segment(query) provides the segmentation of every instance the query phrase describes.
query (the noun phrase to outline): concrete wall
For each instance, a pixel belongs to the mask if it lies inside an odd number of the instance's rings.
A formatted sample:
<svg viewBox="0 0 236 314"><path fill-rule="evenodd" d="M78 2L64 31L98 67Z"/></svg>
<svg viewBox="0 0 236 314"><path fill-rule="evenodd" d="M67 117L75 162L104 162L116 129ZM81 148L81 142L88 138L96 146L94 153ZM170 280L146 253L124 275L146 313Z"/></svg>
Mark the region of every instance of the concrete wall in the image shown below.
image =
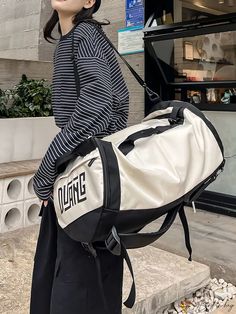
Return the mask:
<svg viewBox="0 0 236 314"><path fill-rule="evenodd" d="M32 160L41 159L44 155L47 150L49 145L55 136L60 130L55 124L54 117L50 116L51 117L37 117L17 118L13 118L1 119L0 126L0 141L1 145L0 156L0 164L18 161L28 160Z"/></svg>
<svg viewBox="0 0 236 314"><path fill-rule="evenodd" d="M38 60L38 49L39 27L40 23L41 1L39 0L20 0L22 1L15 0L1 1L0 14L0 58L24 59L25 60Z"/></svg>
<svg viewBox="0 0 236 314"><path fill-rule="evenodd" d="M52 12L50 1L46 0L10 0L8 1L4 0L4 5L0 6L0 27L1 31L0 36L0 58L5 58L23 60L36 60L49 61L52 59L53 45L46 42L43 37L43 28L50 16Z"/></svg>
<svg viewBox="0 0 236 314"><path fill-rule="evenodd" d="M53 53L55 48L56 43L52 44L48 43L44 38L43 33L43 29L46 23L49 19L52 13L53 13L53 9L51 7L50 1L46 0L41 0L41 6L40 25L39 30L38 51L38 60L43 61L51 61L53 57ZM57 26L52 33L53 37L58 38L59 38L59 36L57 30Z"/></svg>
<svg viewBox="0 0 236 314"><path fill-rule="evenodd" d="M4 59L0 59L0 88L3 89L11 88L20 81L22 74L26 74L28 78L40 79L43 78L47 79L49 84L51 83L52 75L52 62L28 61L18 60Z"/></svg>

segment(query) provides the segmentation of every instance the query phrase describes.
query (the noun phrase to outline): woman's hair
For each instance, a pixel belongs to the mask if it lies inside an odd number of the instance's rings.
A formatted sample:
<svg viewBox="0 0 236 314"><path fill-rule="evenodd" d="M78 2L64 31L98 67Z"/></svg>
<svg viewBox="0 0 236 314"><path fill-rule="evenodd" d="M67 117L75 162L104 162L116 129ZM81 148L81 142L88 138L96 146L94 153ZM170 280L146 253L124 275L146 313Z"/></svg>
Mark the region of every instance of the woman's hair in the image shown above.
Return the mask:
<svg viewBox="0 0 236 314"><path fill-rule="evenodd" d="M60 35L62 35L61 28L60 28L58 12L55 10L54 10L50 18L46 24L43 30L45 40L49 42L49 43L53 43L48 39L56 40L56 39L52 37L52 32L58 22L58 31ZM109 25L110 23L110 21L106 19L108 21L106 22L100 22L94 19L93 18L94 6L90 8L87 8L89 9L84 8L75 15L72 21L75 26L78 22L88 20L99 25Z"/></svg>

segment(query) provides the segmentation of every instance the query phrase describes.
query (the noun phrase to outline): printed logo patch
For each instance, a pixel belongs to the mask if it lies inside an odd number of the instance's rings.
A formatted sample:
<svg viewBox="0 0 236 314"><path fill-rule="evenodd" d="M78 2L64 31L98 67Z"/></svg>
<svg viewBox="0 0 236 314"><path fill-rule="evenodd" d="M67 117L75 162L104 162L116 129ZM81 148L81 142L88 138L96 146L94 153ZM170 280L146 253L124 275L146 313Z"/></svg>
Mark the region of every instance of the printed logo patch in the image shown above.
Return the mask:
<svg viewBox="0 0 236 314"><path fill-rule="evenodd" d="M73 206L74 206L79 203L83 202L87 199L86 196L86 187L85 180L86 182L85 172L83 172L78 176L77 176L71 181L67 184L58 189L58 196L59 204L61 212L62 213L68 210Z"/></svg>

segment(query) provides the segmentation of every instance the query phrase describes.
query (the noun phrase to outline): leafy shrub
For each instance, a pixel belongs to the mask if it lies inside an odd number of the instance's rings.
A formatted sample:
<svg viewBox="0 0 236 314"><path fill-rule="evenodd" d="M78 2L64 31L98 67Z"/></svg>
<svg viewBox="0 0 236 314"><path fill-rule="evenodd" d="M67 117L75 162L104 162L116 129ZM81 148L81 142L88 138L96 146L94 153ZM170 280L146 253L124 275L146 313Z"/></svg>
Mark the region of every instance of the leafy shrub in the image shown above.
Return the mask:
<svg viewBox="0 0 236 314"><path fill-rule="evenodd" d="M29 117L42 117L49 116L53 115L52 109L51 98L51 86L45 85L46 79L37 80L33 79L28 79L24 73L19 83L11 89L3 90L0 89L0 118L6 118Z"/></svg>

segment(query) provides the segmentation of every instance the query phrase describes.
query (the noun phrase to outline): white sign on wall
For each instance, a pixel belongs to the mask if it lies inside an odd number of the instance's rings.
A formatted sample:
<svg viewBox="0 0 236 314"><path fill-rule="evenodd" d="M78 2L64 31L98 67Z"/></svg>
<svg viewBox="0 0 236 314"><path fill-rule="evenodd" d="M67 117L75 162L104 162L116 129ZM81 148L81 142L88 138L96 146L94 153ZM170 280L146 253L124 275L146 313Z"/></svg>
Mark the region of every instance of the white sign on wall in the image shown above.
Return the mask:
<svg viewBox="0 0 236 314"><path fill-rule="evenodd" d="M135 26L133 27L129 27L121 29L118 30L118 49L119 53L123 55L126 54L130 54L144 52L144 43L143 39L144 35L142 30L144 26Z"/></svg>

